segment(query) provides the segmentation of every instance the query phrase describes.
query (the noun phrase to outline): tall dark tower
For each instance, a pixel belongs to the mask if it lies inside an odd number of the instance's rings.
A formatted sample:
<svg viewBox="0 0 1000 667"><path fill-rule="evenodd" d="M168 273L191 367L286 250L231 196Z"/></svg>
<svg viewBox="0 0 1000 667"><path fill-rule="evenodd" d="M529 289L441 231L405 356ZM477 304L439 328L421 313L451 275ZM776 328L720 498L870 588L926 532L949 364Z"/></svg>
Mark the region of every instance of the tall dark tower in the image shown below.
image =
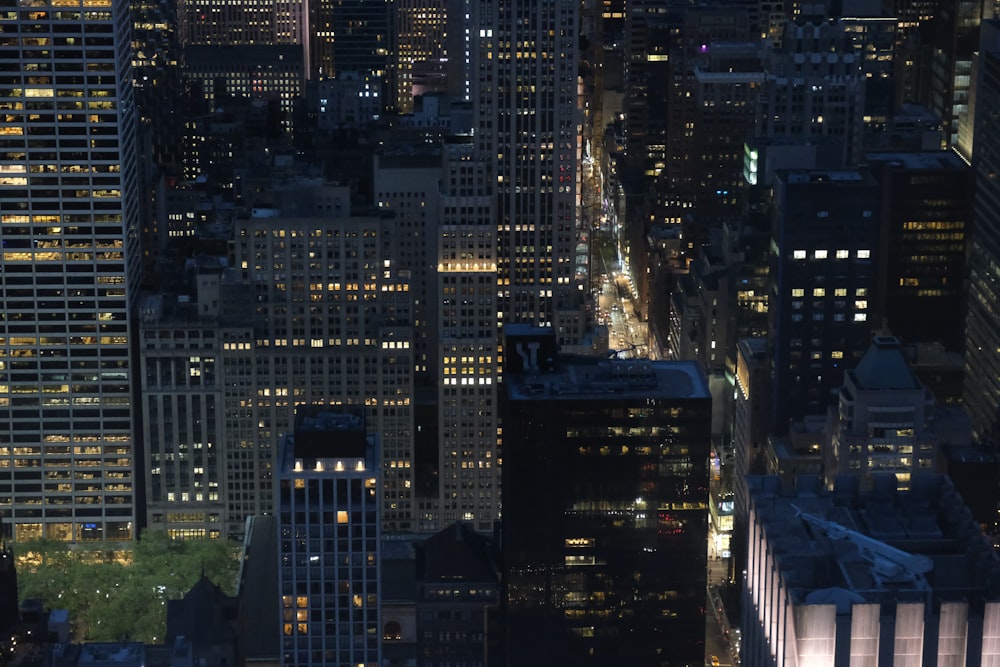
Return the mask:
<svg viewBox="0 0 1000 667"><path fill-rule="evenodd" d="M696 362L607 360L557 355L552 330L510 324L506 334L503 488L503 535L504 591L507 663L513 665L648 665L665 666L703 664L704 656L708 499L708 462L711 434L711 398L702 372Z"/></svg>
<svg viewBox="0 0 1000 667"><path fill-rule="evenodd" d="M867 349L873 324L872 320L879 224L879 194L877 182L865 171L796 171L780 173L775 181L772 232L769 346L772 363L772 428L779 433L786 431L789 420L812 414L824 414L842 380L844 369L852 367Z"/></svg>
<svg viewBox="0 0 1000 667"><path fill-rule="evenodd" d="M337 76L345 72L358 72L362 78L375 78L385 83L390 60L389 56L391 45L391 3L386 0L306 0L308 9L308 58L311 74L316 73L323 77Z"/></svg>
<svg viewBox="0 0 1000 667"><path fill-rule="evenodd" d="M995 444L1000 436L998 421L1000 414L1000 179L996 178L1000 170L1000 41L997 37L1000 20L994 19L989 22L989 32L993 37L993 43L985 43L980 55L980 69L977 85L973 163L977 178L977 188L974 207L974 224L969 257L970 268L968 309L966 323L965 357L966 367L965 403L973 424L974 433L980 437L992 437Z"/></svg>
<svg viewBox="0 0 1000 667"><path fill-rule="evenodd" d="M955 152L932 151L924 153L882 153L868 155L869 164L882 189L881 238L878 263L878 292L875 306L885 325L905 342L940 342L949 350L957 352L962 348L963 334L960 326L965 310L965 286L967 243L973 196L972 170Z"/></svg>

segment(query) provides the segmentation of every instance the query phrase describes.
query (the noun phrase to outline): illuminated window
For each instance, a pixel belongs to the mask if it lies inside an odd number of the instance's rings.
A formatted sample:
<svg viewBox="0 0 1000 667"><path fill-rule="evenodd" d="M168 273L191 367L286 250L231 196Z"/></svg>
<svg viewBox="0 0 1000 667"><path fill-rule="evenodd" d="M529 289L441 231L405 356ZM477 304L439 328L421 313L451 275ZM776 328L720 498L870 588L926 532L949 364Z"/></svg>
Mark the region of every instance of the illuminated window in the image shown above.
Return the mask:
<svg viewBox="0 0 1000 667"><path fill-rule="evenodd" d="M806 251L804 250L794 250L793 255L794 259L805 259L807 255Z"/></svg>
<svg viewBox="0 0 1000 667"><path fill-rule="evenodd" d="M344 524L348 523L348 512L344 510L339 510L337 513L337 524Z"/></svg>
<svg viewBox="0 0 1000 667"><path fill-rule="evenodd" d="M836 251L836 259L845 259L849 258L849 250L844 249L840 249Z"/></svg>
<svg viewBox="0 0 1000 667"><path fill-rule="evenodd" d="M826 293L826 292L825 288L819 288L819 287L813 289L813 296L816 297L824 297Z"/></svg>
<svg viewBox="0 0 1000 667"><path fill-rule="evenodd" d="M871 251L866 249L864 250L858 250L857 253L857 257L860 259L869 259L870 257Z"/></svg>
<svg viewBox="0 0 1000 667"><path fill-rule="evenodd" d="M826 259L828 255L828 251L824 249L825 250L815 250L814 255L814 259Z"/></svg>
<svg viewBox="0 0 1000 667"><path fill-rule="evenodd" d="M793 297L803 297L804 295L804 289L798 288L794 289L792 289L791 292Z"/></svg>
<svg viewBox="0 0 1000 667"><path fill-rule="evenodd" d="M863 322L867 320L867 314L865 313L855 313L854 317L854 321L857 322Z"/></svg>

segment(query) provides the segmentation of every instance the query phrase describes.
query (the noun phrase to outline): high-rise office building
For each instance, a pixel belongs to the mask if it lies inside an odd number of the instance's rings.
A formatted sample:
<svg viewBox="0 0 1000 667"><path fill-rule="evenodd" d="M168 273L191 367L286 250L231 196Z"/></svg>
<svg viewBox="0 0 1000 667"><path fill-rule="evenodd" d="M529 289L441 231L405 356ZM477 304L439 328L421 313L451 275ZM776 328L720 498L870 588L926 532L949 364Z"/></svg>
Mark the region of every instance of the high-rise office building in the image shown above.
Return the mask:
<svg viewBox="0 0 1000 667"><path fill-rule="evenodd" d="M225 45L271 44L276 42L275 18L276 5L293 3L270 0L239 0L224 2L217 0L176 0L177 26L181 45Z"/></svg>
<svg viewBox="0 0 1000 667"><path fill-rule="evenodd" d="M993 18L994 4L991 0L950 0L939 4L930 23L929 85L925 91L926 97L921 101L940 117L945 131L945 140L949 146L957 143L959 119L967 112L973 54L979 45L980 26L983 20Z"/></svg>
<svg viewBox="0 0 1000 667"><path fill-rule="evenodd" d="M952 351L960 351L962 344L962 329L960 325L965 311L965 286L967 243L971 220L973 193L972 170L955 152L930 151L918 153L879 153L866 156L869 166L882 188L881 236L878 265L878 286L875 308L891 332L908 343L936 341Z"/></svg>
<svg viewBox="0 0 1000 667"><path fill-rule="evenodd" d="M224 390L226 451L244 478L234 477L226 493L232 518L268 512L272 502L271 482L273 451L293 426L294 409L302 404L364 406L367 424L380 435L384 505L381 515L387 530L409 531L413 507L413 370L409 275L395 270L395 226L390 217L285 217L260 208L256 217L236 220L233 235L233 260L252 296L255 321L252 361L246 369L247 383L228 382ZM316 213L334 214L336 203L320 203Z"/></svg>
<svg viewBox="0 0 1000 667"><path fill-rule="evenodd" d="M0 331L0 506L12 524L15 541L44 537L63 540L126 540L135 537L136 508L134 472L137 468L131 404L130 313L139 271L135 122L131 84L130 19L128 3L109 0L61 1L6 4L0 14L0 82L0 233L3 249L3 270L0 277L4 305Z"/></svg>
<svg viewBox="0 0 1000 667"><path fill-rule="evenodd" d="M382 100L395 99L386 88L390 60L391 38L391 13L392 3L386 0L302 0L307 8L307 32L306 39L307 59L310 75L317 75L322 78L337 77L346 72L357 72L363 80L382 83Z"/></svg>
<svg viewBox="0 0 1000 667"><path fill-rule="evenodd" d="M965 401L976 436L999 438L998 421L1000 417L1000 328L997 317L1000 312L1000 199L1000 183L995 176L1000 169L1000 50L983 50L980 55L977 88L973 161L977 179L969 260L969 291L965 347L966 372ZM991 23L995 31L998 20L994 19Z"/></svg>
<svg viewBox="0 0 1000 667"><path fill-rule="evenodd" d="M864 61L854 53L859 34L848 31L852 27L843 21L826 21L799 25L790 21L786 24L783 44L769 49L764 59L766 74L758 101L758 113L754 137L783 138L805 141L820 139L837 143L840 150L838 167L852 167L857 165L862 153L865 125L864 113L867 82Z"/></svg>
<svg viewBox="0 0 1000 667"><path fill-rule="evenodd" d="M475 4L472 30L477 46L473 54L476 78L473 104L477 114L476 138L485 164L494 165L488 179L496 188L496 224L499 241L497 281L503 322L522 322L553 326L561 342L577 343L586 325L583 304L588 288L589 228L577 213L580 154L577 101L578 47L578 3L572 0L490 0Z"/></svg>
<svg viewBox="0 0 1000 667"><path fill-rule="evenodd" d="M448 67L448 25L449 21L447 0L398 0L393 9L393 72L395 84L395 106L399 113L413 112L413 98L426 92L440 92L447 89L446 78ZM455 17L451 17L452 26L456 28L460 26Z"/></svg>
<svg viewBox="0 0 1000 667"><path fill-rule="evenodd" d="M293 435L283 442L277 476L279 491L277 502L281 623L281 667L303 667L326 665L376 665L381 663L382 629L380 625L381 611L380 504L377 439L367 433L363 416L352 412L299 410Z"/></svg>
<svg viewBox="0 0 1000 667"><path fill-rule="evenodd" d="M769 345L772 363L772 428L780 434L787 428L789 419L800 419L808 414L824 414L843 378L844 369L853 366L867 348L873 324L871 320L879 228L879 187L869 173L853 170L840 171L791 171L779 173L775 181L772 232Z"/></svg>
<svg viewBox="0 0 1000 667"><path fill-rule="evenodd" d="M295 45L271 44L248 45L191 45L184 48L182 59L182 77L201 92L211 111L227 105L227 98L244 98L252 100L277 101L283 114L283 126L289 127L296 102L300 100L304 88L305 74L301 48Z"/></svg>
<svg viewBox="0 0 1000 667"><path fill-rule="evenodd" d="M252 318L248 302L234 308L237 298L221 299L225 272L219 259L206 257L192 263L182 295L164 293L145 295L140 304L137 330L140 398L145 466L146 523L176 538L239 538L243 531L246 515L243 511L229 512L229 490L247 483L248 461L225 448L223 396L245 388L250 366L250 343L253 339Z"/></svg>
<svg viewBox="0 0 1000 667"><path fill-rule="evenodd" d="M394 260L400 268L409 272L411 293L413 298L412 312L415 328L414 349L415 369L415 382L422 386L436 387L436 373L438 326L436 311L440 302L437 298L437 240L434 232L437 226L442 176L442 156L439 148L406 144L395 150L386 147L375 155L373 170L373 188L378 210L393 216L400 239Z"/></svg>
<svg viewBox="0 0 1000 667"><path fill-rule="evenodd" d="M441 215L437 232L437 307L438 333L437 346L438 472L439 496L437 524L439 528L457 521L467 522L479 532L489 532L500 513L499 415L497 402L500 355L497 337L497 251L486 162L477 159L470 146L456 145L447 149L442 180Z"/></svg>
<svg viewBox="0 0 1000 667"><path fill-rule="evenodd" d="M506 649L508 664L667 665L703 664L704 656L711 397L703 373L696 362L608 360L587 356L558 356L552 330L511 324L506 329L502 540L503 546Z"/></svg>

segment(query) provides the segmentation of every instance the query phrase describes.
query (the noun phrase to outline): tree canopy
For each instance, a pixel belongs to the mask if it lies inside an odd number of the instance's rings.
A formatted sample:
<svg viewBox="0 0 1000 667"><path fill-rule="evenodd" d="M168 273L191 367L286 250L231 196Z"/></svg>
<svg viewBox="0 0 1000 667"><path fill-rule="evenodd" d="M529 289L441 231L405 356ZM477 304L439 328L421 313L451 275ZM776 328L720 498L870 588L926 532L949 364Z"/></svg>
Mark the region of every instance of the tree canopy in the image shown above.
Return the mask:
<svg viewBox="0 0 1000 667"><path fill-rule="evenodd" d="M166 600L181 598L196 583L203 573L228 594L234 595L239 561L239 544L209 539L173 540L162 530L145 530L136 544L122 545L102 544L72 548L65 543L44 539L14 545L18 576L19 600L39 598L46 609L68 609L75 641L114 641L122 639L161 644L166 631Z"/></svg>

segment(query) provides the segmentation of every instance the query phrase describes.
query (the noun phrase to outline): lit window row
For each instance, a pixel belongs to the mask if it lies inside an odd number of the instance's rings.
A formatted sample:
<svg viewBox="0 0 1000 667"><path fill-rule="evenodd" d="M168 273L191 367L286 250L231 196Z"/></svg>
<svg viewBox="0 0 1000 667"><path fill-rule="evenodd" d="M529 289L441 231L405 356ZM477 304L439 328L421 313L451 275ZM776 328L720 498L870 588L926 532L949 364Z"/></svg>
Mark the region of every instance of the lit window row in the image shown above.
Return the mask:
<svg viewBox="0 0 1000 667"><path fill-rule="evenodd" d="M824 249L818 249L813 251L813 259L828 259L831 251ZM833 252L836 259L849 259L851 254L849 250L845 249L839 249ZM807 259L809 252L803 249L793 250L793 258L799 260ZM856 259L870 259L872 252L868 249L861 249L856 251Z"/></svg>

